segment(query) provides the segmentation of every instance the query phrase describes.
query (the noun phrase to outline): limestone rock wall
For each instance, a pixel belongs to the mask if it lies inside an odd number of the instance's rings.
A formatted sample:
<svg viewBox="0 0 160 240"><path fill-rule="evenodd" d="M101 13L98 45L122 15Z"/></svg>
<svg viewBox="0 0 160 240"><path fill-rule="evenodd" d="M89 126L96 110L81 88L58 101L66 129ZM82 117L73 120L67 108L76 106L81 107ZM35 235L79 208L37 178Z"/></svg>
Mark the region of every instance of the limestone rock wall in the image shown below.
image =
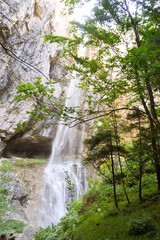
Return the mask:
<svg viewBox="0 0 160 240"><path fill-rule="evenodd" d="M0 183L6 190L5 194L7 198L8 208L5 212L2 221L9 220L15 220L22 221L25 225L23 232L18 235L16 233L16 239L21 240L26 240L31 239L35 233L39 229L38 224L38 215L37 213L39 208L40 190L42 186L43 182L43 170L46 164L45 161L37 163L28 161L30 160L19 158L14 158L10 159L0 158L0 167L4 166L2 162L9 162L12 167L6 171L2 171L1 167L0 174Z"/></svg>
<svg viewBox="0 0 160 240"><path fill-rule="evenodd" d="M1 65L0 72L0 155L4 155L8 157L11 155L16 155L25 157L42 156L42 155L48 157L51 149L51 145L55 130L53 127L46 130L41 128L44 123L39 123L34 126L34 130L30 130L19 135L15 129L18 123L28 120L29 116L25 112L33 107L33 102L31 101L17 103L14 99L16 92L16 88L19 83L33 83L36 77L41 77L45 81L45 76L48 78L53 79L57 81L56 88L57 97L61 95L64 91L67 84L66 71L62 66L62 61L58 57L60 50L55 44L44 43L41 37L45 34L60 35L68 35L68 28L66 16L62 16L61 13L63 6L59 0L0 0L0 67Z"/></svg>

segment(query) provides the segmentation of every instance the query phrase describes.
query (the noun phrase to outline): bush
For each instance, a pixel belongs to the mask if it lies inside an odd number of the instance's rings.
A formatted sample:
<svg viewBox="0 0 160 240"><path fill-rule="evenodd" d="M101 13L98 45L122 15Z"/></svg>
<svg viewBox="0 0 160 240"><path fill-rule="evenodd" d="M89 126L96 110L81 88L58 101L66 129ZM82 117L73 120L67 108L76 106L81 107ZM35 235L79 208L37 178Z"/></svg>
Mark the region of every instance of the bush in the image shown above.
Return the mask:
<svg viewBox="0 0 160 240"><path fill-rule="evenodd" d="M11 233L15 234L20 233L22 232L24 227L27 226L22 222L17 220L11 219L10 220L0 221L0 235L5 233L6 232L8 233L6 234L11 234Z"/></svg>
<svg viewBox="0 0 160 240"><path fill-rule="evenodd" d="M2 218L5 214L5 213L8 209L8 207L7 196L6 196L8 191L6 190L8 189L4 188L0 183L0 223Z"/></svg>
<svg viewBox="0 0 160 240"><path fill-rule="evenodd" d="M53 224L51 228L49 225L46 229L40 228L39 232L36 233L34 237L35 237L35 240L49 240L53 239L52 240L56 239L54 235L55 229L54 225Z"/></svg>
<svg viewBox="0 0 160 240"><path fill-rule="evenodd" d="M60 222L56 225L48 226L46 229L40 228L39 232L36 233L34 237L35 237L35 240L53 240L68 239L73 232L81 221L81 216L79 213L82 207L82 200L80 197L79 200L72 201L72 202L67 204L68 206L68 211L65 216L61 218Z"/></svg>
<svg viewBox="0 0 160 240"><path fill-rule="evenodd" d="M139 219L135 219L130 222L129 229L129 235L139 235L144 234L149 232L156 233L156 227L152 219L148 217L147 218Z"/></svg>

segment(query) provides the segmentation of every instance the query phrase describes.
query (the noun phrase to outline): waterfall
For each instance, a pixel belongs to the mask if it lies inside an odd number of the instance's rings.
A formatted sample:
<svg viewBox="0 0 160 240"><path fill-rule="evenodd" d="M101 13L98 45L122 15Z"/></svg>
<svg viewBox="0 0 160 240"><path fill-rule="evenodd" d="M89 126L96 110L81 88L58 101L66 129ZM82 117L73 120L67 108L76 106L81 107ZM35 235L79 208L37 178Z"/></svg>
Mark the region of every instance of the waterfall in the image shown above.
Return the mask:
<svg viewBox="0 0 160 240"><path fill-rule="evenodd" d="M81 165L80 158L80 154L83 148L82 144L84 132L84 126L78 126L71 128L69 128L63 124L59 124L57 130L56 135L53 141L52 149L52 153L49 162L44 171L43 182L43 187L41 195L41 204L38 218L39 226L46 227L52 223L55 224L59 221L60 218L64 216L67 211L66 201L68 203L71 199L69 192L67 188L67 183L65 180L67 172L72 183L75 187L75 194L77 197L83 193L87 186L87 183L85 179L86 173L85 169ZM67 98L65 104L68 107L74 106L78 106L82 104L83 94L81 90L77 86L79 79L75 77L70 80L70 84L67 93ZM84 50L80 45L79 55L84 57Z"/></svg>

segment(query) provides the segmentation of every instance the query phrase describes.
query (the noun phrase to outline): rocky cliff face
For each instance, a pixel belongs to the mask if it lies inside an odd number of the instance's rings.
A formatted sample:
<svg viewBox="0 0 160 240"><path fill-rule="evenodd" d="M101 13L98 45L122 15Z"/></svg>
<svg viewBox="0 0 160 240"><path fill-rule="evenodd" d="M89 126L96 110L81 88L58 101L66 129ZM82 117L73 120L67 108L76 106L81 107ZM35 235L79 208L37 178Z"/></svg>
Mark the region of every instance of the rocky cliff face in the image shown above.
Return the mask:
<svg viewBox="0 0 160 240"><path fill-rule="evenodd" d="M5 222L6 226L8 220L11 222L15 220L22 221L25 225L23 230L20 234L16 233L16 239L23 240L33 239L32 238L35 232L39 229L38 224L38 216L40 196L40 192L43 182L43 170L45 166L47 161L43 160L33 159L26 159L16 158L8 159L0 158L0 187L4 186L5 192L3 192L1 187L1 198L0 196L1 202L0 221L1 223ZM4 203L4 194L7 202L7 207L4 212L5 201ZM15 231L10 224L8 227L8 231ZM2 228L0 232L4 233L6 231ZM8 163L10 165L5 165Z"/></svg>
<svg viewBox="0 0 160 240"><path fill-rule="evenodd" d="M18 103L13 99L16 93L16 88L19 83L33 83L36 77L41 77L44 82L46 77L57 81L56 88L57 97L61 95L65 90L67 84L66 71L62 66L62 61L58 57L60 51L56 44L52 44L44 43L41 36L45 34L60 35L68 35L68 31L67 20L65 16L60 15L63 5L57 0L0 0L0 53L1 51L0 60L0 135L0 154L8 157L11 155L24 156L22 157L44 156L48 157L50 153L52 140L54 136L55 130L53 126L46 130L42 129L43 123L39 123L34 126L34 130L27 130L26 132L19 134L15 129L18 123L29 120L29 116L25 112L32 108L33 104L32 100Z"/></svg>

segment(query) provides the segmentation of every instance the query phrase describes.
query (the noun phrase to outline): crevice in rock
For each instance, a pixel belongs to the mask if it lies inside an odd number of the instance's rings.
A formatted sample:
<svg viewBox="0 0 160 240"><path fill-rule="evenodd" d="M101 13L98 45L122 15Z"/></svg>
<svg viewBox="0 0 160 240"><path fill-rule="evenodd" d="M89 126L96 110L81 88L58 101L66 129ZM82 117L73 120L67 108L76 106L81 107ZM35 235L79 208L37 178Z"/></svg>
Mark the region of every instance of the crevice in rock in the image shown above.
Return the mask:
<svg viewBox="0 0 160 240"><path fill-rule="evenodd" d="M67 71L58 60L59 56L60 56L61 52L59 49L56 53L57 54L53 57L50 56L49 59L50 64L49 75L50 79L54 80L54 81L62 83L64 86L66 81L66 80L65 76L67 75ZM63 79L63 83L62 81Z"/></svg>
<svg viewBox="0 0 160 240"><path fill-rule="evenodd" d="M29 129L23 132L17 133L9 139L10 140L5 141L6 145L3 151L3 152L2 156L5 157L13 157L11 156L34 158L43 158L47 159L50 155L51 153L51 149L53 136L50 133L50 137L46 136L40 135L32 130L33 129Z"/></svg>
<svg viewBox="0 0 160 240"><path fill-rule="evenodd" d="M10 33L10 31L7 25L1 24L0 31L0 41L3 43L5 43L9 37Z"/></svg>
<svg viewBox="0 0 160 240"><path fill-rule="evenodd" d="M26 207L28 199L29 199L28 195L26 193L26 195L21 197L18 199L22 207Z"/></svg>
<svg viewBox="0 0 160 240"><path fill-rule="evenodd" d="M37 1L35 1L34 6L34 16L40 18L41 20L43 12L43 11L42 7L38 5Z"/></svg>

